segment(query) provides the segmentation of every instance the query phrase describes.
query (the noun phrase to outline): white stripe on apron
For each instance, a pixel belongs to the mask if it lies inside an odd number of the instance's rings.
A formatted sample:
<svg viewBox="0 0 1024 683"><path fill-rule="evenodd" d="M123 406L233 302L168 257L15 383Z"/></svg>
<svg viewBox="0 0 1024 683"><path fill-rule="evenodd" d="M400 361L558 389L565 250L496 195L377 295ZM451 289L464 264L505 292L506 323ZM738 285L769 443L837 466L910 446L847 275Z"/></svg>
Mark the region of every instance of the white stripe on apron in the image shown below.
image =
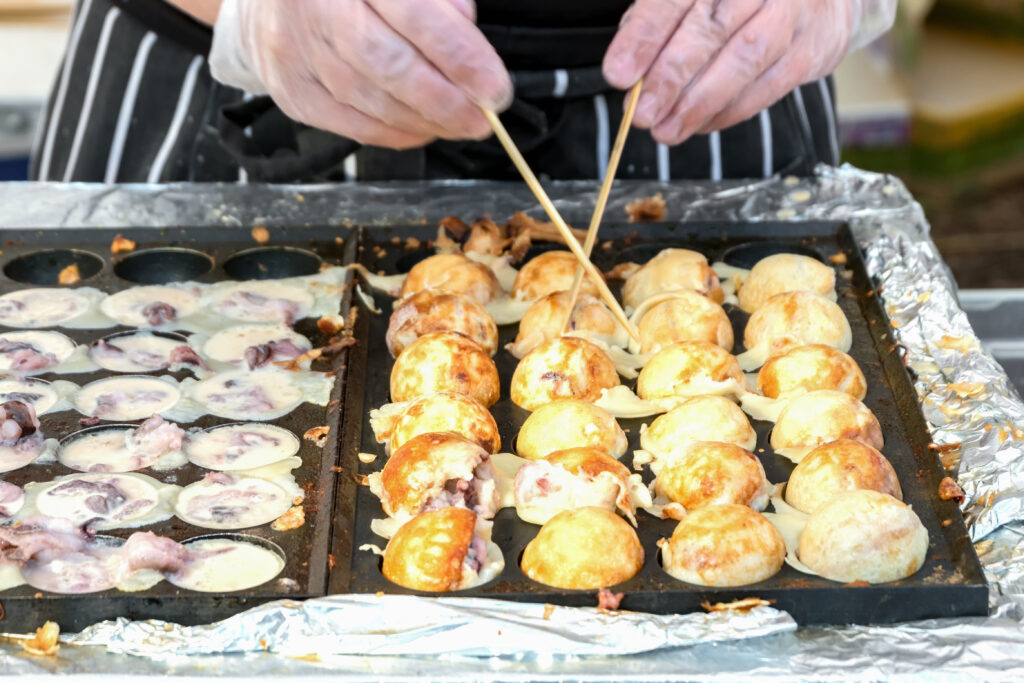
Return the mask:
<svg viewBox="0 0 1024 683"><path fill-rule="evenodd" d="M808 141L813 144L814 139L804 101L802 94L802 86L799 86L793 90L794 99L797 105L802 127Z"/></svg>
<svg viewBox="0 0 1024 683"><path fill-rule="evenodd" d="M107 13L103 23L87 85L69 156L64 170L63 181L67 183L71 180L85 134L88 127L90 115L99 81L104 69L106 55L114 25L122 12L116 7L112 7Z"/></svg>
<svg viewBox="0 0 1024 683"><path fill-rule="evenodd" d="M832 159L830 163L834 165L838 164L840 156L839 151L839 147L832 103L826 80L823 78L818 81L825 111L829 136L830 147L832 154Z"/></svg>
<svg viewBox="0 0 1024 683"><path fill-rule="evenodd" d="M762 158L763 176L767 178L772 176L774 172L773 151L773 143L770 114L768 108L760 112L759 117L762 145Z"/></svg>
<svg viewBox="0 0 1024 683"><path fill-rule="evenodd" d="M564 69L556 69L554 72L555 85L552 94L553 97L558 98L564 97L568 87L568 72Z"/></svg>
<svg viewBox="0 0 1024 683"><path fill-rule="evenodd" d="M594 95L594 103L597 134L596 146L597 152L597 180L603 180L607 170L610 151L608 106L604 94Z"/></svg>
<svg viewBox="0 0 1024 683"><path fill-rule="evenodd" d="M670 151L668 146L661 143L657 143L657 160L658 180L661 182L666 182L670 180Z"/></svg>
<svg viewBox="0 0 1024 683"><path fill-rule="evenodd" d="M713 181L721 181L723 173L722 168L721 139L719 131L714 131L708 135L710 154L710 179Z"/></svg>
<svg viewBox="0 0 1024 683"><path fill-rule="evenodd" d="M59 84L53 110L49 116L49 122L44 140L38 175L38 180L48 180L51 161L58 128L76 55L81 35L91 7L91 0L84 0L71 33L66 55L59 79Z"/></svg>
<svg viewBox="0 0 1024 683"><path fill-rule="evenodd" d="M117 122L105 171L104 182L109 184L116 182L123 154L124 147L136 101L142 77L145 70L149 55L157 37L153 31L147 31L140 43L135 56L132 68L118 115Z"/></svg>
<svg viewBox="0 0 1024 683"><path fill-rule="evenodd" d="M202 56L196 55L192 60L185 76L183 84L173 116L165 137L147 177L147 183L153 183L159 182L171 151L176 141L191 101L195 86L199 69L204 61Z"/></svg>

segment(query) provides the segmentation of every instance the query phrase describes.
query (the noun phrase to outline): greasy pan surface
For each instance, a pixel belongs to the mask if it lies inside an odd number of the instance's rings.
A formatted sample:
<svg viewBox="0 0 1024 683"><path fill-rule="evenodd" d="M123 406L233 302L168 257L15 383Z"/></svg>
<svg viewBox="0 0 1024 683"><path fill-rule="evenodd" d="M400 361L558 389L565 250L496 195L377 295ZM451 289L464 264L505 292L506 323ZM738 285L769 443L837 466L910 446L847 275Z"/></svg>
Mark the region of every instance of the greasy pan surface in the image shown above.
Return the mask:
<svg viewBox="0 0 1024 683"><path fill-rule="evenodd" d="M161 619L187 624L212 622L271 599L319 596L326 593L331 514L336 479L338 400L343 390L343 373L339 371L328 407L304 403L286 416L266 422L288 429L299 438L302 465L292 473L305 492L306 523L298 529L277 532L268 525L223 533L193 526L177 518L135 529L118 529L101 533L125 538L135 531L149 531L181 541L204 535L235 536L273 545L283 551L286 566L274 580L249 589L223 594L202 593L181 589L166 581L142 592L128 593L115 590L79 595L53 595L26 585L0 592L0 632L25 632L53 619L70 632L110 618ZM323 263L336 266L350 260L354 248L347 229L332 228L271 229L269 241L262 245L251 240L248 230L203 226L157 230L0 230L0 293L36 286L56 286L57 272L72 261L77 262L83 279L71 287L92 286L110 294L136 285L188 280L210 283L224 280L271 279L316 273ZM20 485L75 473L60 463L29 466L1 475L4 480ZM44 435L59 439L83 428L78 413L72 410L40 416ZM209 471L189 463L173 470L156 471L146 467L138 472L161 481L185 486L199 480ZM127 328L119 326L97 330L54 328L82 345ZM43 380L63 379L81 385L116 373L103 370L84 374L36 375ZM327 341L312 317L295 322L295 329L320 347ZM324 448L301 437L311 427L334 424ZM111 255L110 245L117 233L138 242L134 252ZM206 427L238 421L206 415L191 423L179 423L183 428ZM344 354L315 362L313 370L339 370L346 364ZM180 380L192 374L182 371L171 374ZM338 311L348 310L346 293Z"/></svg>
<svg viewBox="0 0 1024 683"><path fill-rule="evenodd" d="M703 252L711 263L717 260L748 268L764 256L781 251L804 253L829 264L831 255L844 253L847 263L835 266L838 301L854 332L850 355L858 362L869 384L865 403L879 419L885 439L884 451L898 474L906 501L917 512L929 533L930 543L924 567L910 578L888 584L847 586L786 567L769 580L740 588L722 589L689 585L667 575L660 567L657 539L670 537L676 523L638 511L638 534L647 558L638 576L611 589L625 594L621 609L667 613L694 611L705 601L713 603L754 596L769 600L802 623L881 623L925 618L986 614L988 591L956 503L938 499L938 485L944 474L936 454L928 449L929 437L909 376L888 333L888 321L875 296L859 251L847 226L831 223L614 224L603 226L593 260L603 271L625 261L645 262L665 247L682 247ZM376 444L368 419L369 411L389 401L388 390L392 360L383 342L391 306L391 299L378 291L374 296L382 315L362 316L356 332L360 342L351 355L342 439L342 463L345 470L367 474L384 466L384 444ZM349 477L340 478L331 592L413 593L384 579L377 555L353 549L369 542L383 547L386 542L369 531L370 520L384 516L376 497ZM522 551L540 527L520 521L509 507L496 515L492 538L504 552L506 568L494 582L458 594L568 605L596 606L595 591L563 591L531 581L518 567ZM372 271L405 272L431 251L404 248L404 240L412 236L424 244L437 234L434 226L375 227L362 230L357 258ZM501 430L503 450L512 450L518 429L528 414L509 400L509 382L518 361L502 347L516 337L517 325L500 327L499 350L495 358L501 379L501 399L491 410ZM795 465L772 452L768 443L771 423L751 421L759 436L756 451L771 483L786 481ZM640 426L654 418L619 420L631 443L624 460L629 464L632 450L638 447ZM740 353L747 315L734 306L727 306L737 342L733 352ZM359 451L379 454L376 461L367 465L356 458ZM547 249L561 247L536 243L526 259ZM645 483L652 476L645 467Z"/></svg>

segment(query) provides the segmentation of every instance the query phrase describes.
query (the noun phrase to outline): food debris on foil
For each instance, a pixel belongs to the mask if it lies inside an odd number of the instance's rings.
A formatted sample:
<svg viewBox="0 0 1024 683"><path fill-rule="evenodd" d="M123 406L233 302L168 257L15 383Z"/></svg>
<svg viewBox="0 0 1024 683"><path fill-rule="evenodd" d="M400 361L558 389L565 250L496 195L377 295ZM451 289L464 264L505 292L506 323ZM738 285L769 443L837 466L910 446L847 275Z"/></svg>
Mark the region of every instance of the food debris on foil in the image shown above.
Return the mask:
<svg viewBox="0 0 1024 683"><path fill-rule="evenodd" d="M930 450L941 458L965 496L962 508L990 583L991 617L926 620L890 626L805 627L794 637L795 624L788 614L759 603L750 610L722 609L709 613L666 616L621 612L605 615L594 609L447 597L344 595L309 600L268 603L214 625L186 627L161 622L117 620L61 637L61 642L105 646L109 651L157 658L175 654L174 666L150 658L151 672L208 674L206 660L176 655L264 651L325 659L349 653L378 655L323 663L269 657L232 660L235 673L253 675L329 671L363 678L438 679L479 673L479 660L446 659L444 667L435 666L437 655L509 656L488 661L492 670L522 677L523 667L538 677L621 679L620 671L636 680L662 680L680 674L749 680L752 673L781 680L841 679L883 670L886 678L934 673L971 681L1005 678L1007 672L1024 670L1024 405L1000 366L982 348L956 298L956 286L930 238L924 212L898 179L849 167L820 167L813 177L678 184L623 182L610 204L609 215L636 198L664 193L667 221L839 220L849 222L893 324L893 345L902 351L933 435ZM230 219L243 226L288 191L263 188L256 200L246 187L207 189L126 188L85 190L75 185L55 192L52 185L19 189L19 202L0 221L10 225L75 223L78 207L87 205L94 224L162 226L167 220L188 217L193 224ZM512 212L531 200L524 187L496 186L486 192L474 184L446 186L444 205L471 214ZM395 189L361 184L340 190L326 186L308 191L350 223L380 220L376 195L399 197ZM550 187L555 204L571 220L586 220L593 206L593 185L567 183ZM87 648L71 648L57 659L69 671L123 671L127 660ZM389 202L392 221L422 221L426 209L417 190L407 200ZM13 653L21 647L0 643L0 672L39 673L39 669ZM621 655L646 651L647 655L627 659L543 659L546 655ZM154 195L174 212L169 216L152 211ZM722 657L727 639L747 639ZM434 664L426 674L418 654ZM869 654L869 659L848 656L851 651ZM304 214L280 220L309 220Z"/></svg>

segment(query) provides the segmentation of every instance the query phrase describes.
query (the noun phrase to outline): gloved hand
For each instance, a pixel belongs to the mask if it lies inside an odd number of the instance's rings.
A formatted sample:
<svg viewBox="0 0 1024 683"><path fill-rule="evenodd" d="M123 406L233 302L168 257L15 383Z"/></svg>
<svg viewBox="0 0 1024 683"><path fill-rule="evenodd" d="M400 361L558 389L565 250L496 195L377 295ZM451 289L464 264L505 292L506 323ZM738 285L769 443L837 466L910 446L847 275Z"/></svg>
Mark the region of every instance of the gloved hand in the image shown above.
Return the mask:
<svg viewBox="0 0 1024 683"><path fill-rule="evenodd" d="M851 48L860 47L889 28L895 16L896 0L637 0L626 13L603 63L605 78L614 86L625 90L646 77L634 121L640 128L649 128L659 143L678 144L693 134L720 130L753 116L799 85L830 74Z"/></svg>
<svg viewBox="0 0 1024 683"><path fill-rule="evenodd" d="M460 139L488 137L492 131L479 106L501 111L512 101L512 84L502 61L476 26L474 0L224 0L215 26L210 61L211 72L218 81L258 94L268 93L290 118L372 145L401 148L421 146L436 138Z"/></svg>

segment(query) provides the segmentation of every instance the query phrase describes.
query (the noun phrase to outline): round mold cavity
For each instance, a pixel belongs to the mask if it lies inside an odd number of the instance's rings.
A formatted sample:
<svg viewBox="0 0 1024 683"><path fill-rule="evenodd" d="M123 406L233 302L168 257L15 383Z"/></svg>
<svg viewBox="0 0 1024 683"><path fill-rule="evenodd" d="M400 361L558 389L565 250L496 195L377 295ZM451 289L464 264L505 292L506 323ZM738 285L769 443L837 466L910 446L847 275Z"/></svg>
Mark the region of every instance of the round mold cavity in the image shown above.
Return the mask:
<svg viewBox="0 0 1024 683"><path fill-rule="evenodd" d="M104 261L100 256L86 251L74 249L52 249L35 252L17 257L5 265L3 269L5 275L16 282L41 286L51 286L60 284L59 277L61 272L72 265L77 266L79 274L78 282L96 275L103 269Z"/></svg>
<svg viewBox="0 0 1024 683"><path fill-rule="evenodd" d="M102 368L111 372L122 373L159 372L166 369L170 364L160 367L155 367L148 370L136 363L125 362L136 366L129 369L118 369L116 365L109 362L105 363L93 357L93 352L99 340L116 346L118 340L127 338L151 336L169 340L181 345L189 345L186 337L180 333L140 329L131 329L107 335L89 345L89 356L91 360Z"/></svg>
<svg viewBox="0 0 1024 683"><path fill-rule="evenodd" d="M142 250L126 256L113 266L115 274L122 279L141 284L163 284L193 280L209 272L213 267L213 259L200 251L176 247L167 247Z"/></svg>
<svg viewBox="0 0 1024 683"><path fill-rule="evenodd" d="M118 338L149 335L168 339L185 344L189 341L185 335L175 332L140 329L131 329L110 334L102 337L102 340L109 343ZM89 346L95 345L95 342Z"/></svg>
<svg viewBox="0 0 1024 683"><path fill-rule="evenodd" d="M112 423L87 427L69 434L63 437L59 441L60 448L78 439L92 434L106 431L123 430L134 430L138 428L139 424L123 423Z"/></svg>
<svg viewBox="0 0 1024 683"><path fill-rule="evenodd" d="M313 252L292 247L268 247L264 248L254 248L236 253L224 262L223 267L227 275L233 280L267 280L309 275L318 273L323 262L321 258Z"/></svg>
<svg viewBox="0 0 1024 683"><path fill-rule="evenodd" d="M750 269L759 261L768 256L786 253L806 256L822 262L820 254L813 249L799 244L773 241L759 241L740 244L729 248L722 255L722 261L731 266Z"/></svg>
<svg viewBox="0 0 1024 683"><path fill-rule="evenodd" d="M415 250L403 253L396 261L396 272L401 273L408 273L416 264L437 253L432 249L424 249Z"/></svg>
<svg viewBox="0 0 1024 683"><path fill-rule="evenodd" d="M616 263L634 262L642 265L654 258L657 254L666 249L685 249L700 253L707 257L707 253L702 249L678 242L648 242L629 245L617 250L615 259Z"/></svg>
<svg viewBox="0 0 1024 683"><path fill-rule="evenodd" d="M221 593L248 590L267 583L279 577L281 572L287 567L287 556L283 549L276 543L267 539L248 534L233 532L216 532L193 537L182 541L182 545L188 546L201 541L214 540L225 540L248 544L273 553L281 560L282 566L278 572L261 583L228 591L220 587L214 587L205 592ZM174 580L174 575L168 575L167 578L170 583L186 590L194 590L198 592L204 592L197 588L181 584Z"/></svg>

